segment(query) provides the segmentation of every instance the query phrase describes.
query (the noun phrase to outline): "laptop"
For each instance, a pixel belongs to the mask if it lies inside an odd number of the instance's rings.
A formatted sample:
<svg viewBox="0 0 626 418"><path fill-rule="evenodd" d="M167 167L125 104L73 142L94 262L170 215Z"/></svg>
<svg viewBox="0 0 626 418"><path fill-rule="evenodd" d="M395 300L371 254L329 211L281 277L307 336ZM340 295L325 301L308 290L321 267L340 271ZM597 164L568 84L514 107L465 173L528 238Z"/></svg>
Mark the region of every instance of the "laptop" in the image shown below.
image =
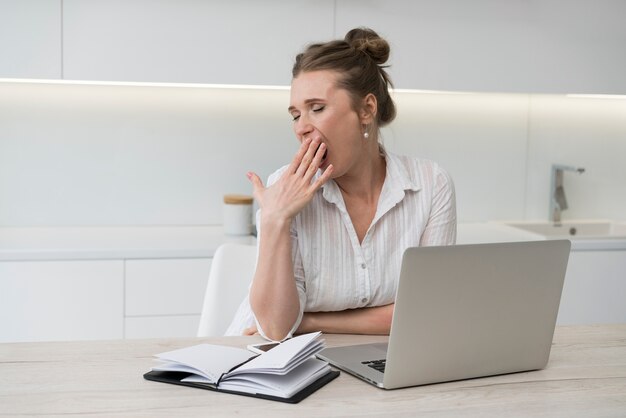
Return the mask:
<svg viewBox="0 0 626 418"><path fill-rule="evenodd" d="M403 256L390 335L387 343L379 343L326 348L317 356L334 366L381 388L390 389L541 369L545 367L548 361L571 244L569 240L538 241L408 248Z"/></svg>

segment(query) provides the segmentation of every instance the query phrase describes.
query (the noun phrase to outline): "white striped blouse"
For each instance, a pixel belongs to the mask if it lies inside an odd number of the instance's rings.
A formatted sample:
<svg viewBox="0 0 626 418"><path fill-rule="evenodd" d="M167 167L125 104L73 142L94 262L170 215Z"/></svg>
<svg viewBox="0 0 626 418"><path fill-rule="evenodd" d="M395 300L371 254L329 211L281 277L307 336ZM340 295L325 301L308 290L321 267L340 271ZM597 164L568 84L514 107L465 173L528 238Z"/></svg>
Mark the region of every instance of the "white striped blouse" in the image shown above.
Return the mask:
<svg viewBox="0 0 626 418"><path fill-rule="evenodd" d="M299 326L303 312L338 311L349 309L386 305L394 302L400 271L403 252L407 247L455 244L456 237L456 211L454 187L451 177L435 162L386 152L386 175L375 216L362 242L358 241L357 235L345 206L340 190L334 181L328 181L317 193L312 200L294 219L291 226L292 248L295 278L300 300L300 315L292 329L292 333ZM246 298L239 308L228 330L226 335L240 335L245 328L255 325L264 336ZM276 182L288 166L284 166L268 178L268 186Z"/></svg>

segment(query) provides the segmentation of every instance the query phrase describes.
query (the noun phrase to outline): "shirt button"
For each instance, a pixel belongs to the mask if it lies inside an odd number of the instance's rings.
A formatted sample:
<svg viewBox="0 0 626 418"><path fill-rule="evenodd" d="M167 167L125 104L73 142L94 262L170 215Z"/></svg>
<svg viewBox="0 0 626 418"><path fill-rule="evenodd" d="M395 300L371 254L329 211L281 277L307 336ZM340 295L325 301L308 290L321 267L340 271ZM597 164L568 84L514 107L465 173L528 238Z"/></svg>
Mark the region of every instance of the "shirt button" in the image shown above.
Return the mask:
<svg viewBox="0 0 626 418"><path fill-rule="evenodd" d="M361 301L362 303L366 303L367 302L367 298L362 298Z"/></svg>
<svg viewBox="0 0 626 418"><path fill-rule="evenodd" d="M362 263L361 266L362 269L366 269L366 264L364 263Z"/></svg>

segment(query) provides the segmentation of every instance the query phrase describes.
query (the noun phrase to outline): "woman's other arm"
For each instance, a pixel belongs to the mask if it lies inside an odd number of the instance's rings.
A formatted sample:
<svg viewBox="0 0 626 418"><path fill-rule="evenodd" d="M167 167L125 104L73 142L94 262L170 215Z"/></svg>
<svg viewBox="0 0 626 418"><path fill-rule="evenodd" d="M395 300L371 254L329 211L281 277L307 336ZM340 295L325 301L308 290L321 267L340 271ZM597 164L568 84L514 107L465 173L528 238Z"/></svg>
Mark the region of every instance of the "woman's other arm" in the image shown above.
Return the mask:
<svg viewBox="0 0 626 418"><path fill-rule="evenodd" d="M391 304L382 306L363 308L332 312L315 312L305 313L298 329L296 333L304 333L318 331L329 333L365 334L376 335L388 335L390 331L393 314L394 304Z"/></svg>

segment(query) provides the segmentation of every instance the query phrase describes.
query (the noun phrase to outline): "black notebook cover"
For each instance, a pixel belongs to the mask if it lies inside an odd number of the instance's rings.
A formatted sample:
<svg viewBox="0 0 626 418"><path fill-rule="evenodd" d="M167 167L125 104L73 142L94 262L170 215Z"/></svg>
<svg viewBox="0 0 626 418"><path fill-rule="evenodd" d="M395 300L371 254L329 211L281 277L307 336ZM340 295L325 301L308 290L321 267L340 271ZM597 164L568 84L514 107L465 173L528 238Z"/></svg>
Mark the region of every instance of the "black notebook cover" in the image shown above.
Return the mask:
<svg viewBox="0 0 626 418"><path fill-rule="evenodd" d="M285 398L262 394L255 394L244 392L222 390L212 385L192 382L181 382L181 380L191 375L190 373L178 372L151 371L143 375L145 379L153 381L168 383L216 391L223 393L228 393L289 403L297 403L304 399L340 375L339 371L330 371L326 374L289 398Z"/></svg>

